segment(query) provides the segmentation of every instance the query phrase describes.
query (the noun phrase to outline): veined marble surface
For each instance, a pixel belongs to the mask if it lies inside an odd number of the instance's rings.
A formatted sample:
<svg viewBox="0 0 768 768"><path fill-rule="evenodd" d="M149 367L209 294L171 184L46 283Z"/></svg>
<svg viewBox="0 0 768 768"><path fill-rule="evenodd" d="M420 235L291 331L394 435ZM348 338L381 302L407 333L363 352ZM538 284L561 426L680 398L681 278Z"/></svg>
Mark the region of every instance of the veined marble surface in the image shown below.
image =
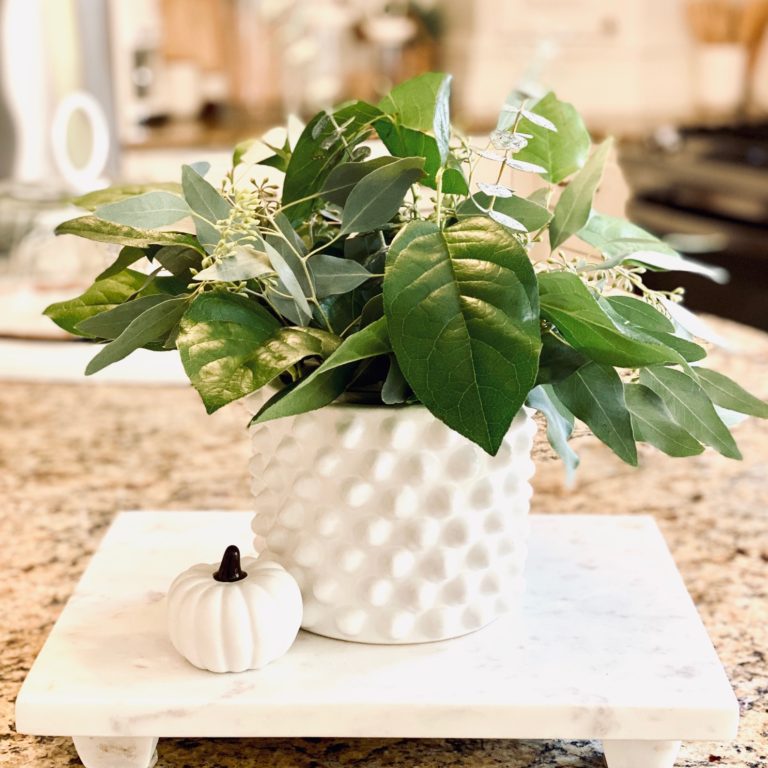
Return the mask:
<svg viewBox="0 0 768 768"><path fill-rule="evenodd" d="M209 562L227 545L249 542L251 512L126 512L119 516L106 536L27 678L17 703L17 728L22 732L49 735L134 736L317 736L654 739L730 739L735 735L738 713L735 697L654 521L646 516L534 516L526 575L528 584L521 611L466 637L435 643L394 647L342 642L303 632L286 656L262 670L220 676L194 668L175 652L167 636L165 591L178 572L197 562Z"/></svg>
<svg viewBox="0 0 768 768"><path fill-rule="evenodd" d="M62 768L78 764L71 739L24 736L14 732L14 701L20 685L117 509L249 508L248 469L249 445L242 410L234 406L207 417L194 392L177 388L62 385L24 382L0 382L0 533L6 545L0 593L3 620L0 624L0 766ZM742 715L735 742L684 742L677 768L765 768L768 763L768 699L766 570L768 561L768 423L750 419L735 431L745 461L731 462L710 451L692 459L672 460L647 447L642 450L638 470L624 465L592 437L581 435L574 444L583 458L574 489L564 488L562 469L542 443L536 452L533 507L536 512L651 514L657 520L734 686ZM220 739L180 738L160 742L160 768L498 768L604 768L601 746L593 741L459 739ZM711 321L718 331L730 337L739 352L713 351L711 367L724 371L760 396L768 399L768 335L723 321Z"/></svg>

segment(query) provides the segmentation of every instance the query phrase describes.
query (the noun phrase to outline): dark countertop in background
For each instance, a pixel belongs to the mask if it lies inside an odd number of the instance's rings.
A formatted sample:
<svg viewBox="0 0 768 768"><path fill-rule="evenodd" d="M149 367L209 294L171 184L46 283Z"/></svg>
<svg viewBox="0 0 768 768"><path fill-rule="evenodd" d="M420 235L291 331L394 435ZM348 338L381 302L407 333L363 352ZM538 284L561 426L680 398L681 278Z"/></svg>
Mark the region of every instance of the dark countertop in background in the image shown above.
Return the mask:
<svg viewBox="0 0 768 768"><path fill-rule="evenodd" d="M5 543L0 590L3 621L0 627L0 716L0 766L78 766L70 739L21 736L13 731L13 702L24 677L117 509L249 508L247 416L236 405L208 418L193 391L178 388L0 382L0 536ZM737 428L736 436L745 458L743 462L728 461L710 451L693 459L670 460L649 448L642 450L640 469L628 468L588 435L575 441L583 460L574 490L563 489L561 467L539 446L533 512L651 513L658 521L736 690L742 713L740 733L734 744L684 743L677 765L689 767L710 765L762 768L768 765L768 673L765 656L768 643L768 423L751 420ZM366 768L472 766L597 768L604 765L599 745L592 742L528 742L480 740L282 739L246 740L162 739L158 768L239 768L361 766ZM711 364L763 397L768 399L768 335L720 321L717 328L732 337L742 352L714 352Z"/></svg>

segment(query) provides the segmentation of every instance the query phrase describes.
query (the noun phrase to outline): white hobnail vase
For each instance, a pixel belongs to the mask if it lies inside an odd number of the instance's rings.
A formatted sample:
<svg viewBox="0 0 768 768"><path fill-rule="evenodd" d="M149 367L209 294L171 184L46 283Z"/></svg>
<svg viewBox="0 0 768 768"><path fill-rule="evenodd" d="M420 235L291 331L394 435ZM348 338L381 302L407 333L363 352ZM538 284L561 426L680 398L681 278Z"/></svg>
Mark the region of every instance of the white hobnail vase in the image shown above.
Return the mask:
<svg viewBox="0 0 768 768"><path fill-rule="evenodd" d="M253 523L256 552L283 565L298 581L304 602L303 629L342 640L386 644L428 642L459 636L479 629L516 606L522 592L533 462L530 455L537 426L525 408L517 415L495 458L442 424L422 406L399 407L334 405L301 415L276 420L251 428L254 456L250 464L256 513Z"/></svg>

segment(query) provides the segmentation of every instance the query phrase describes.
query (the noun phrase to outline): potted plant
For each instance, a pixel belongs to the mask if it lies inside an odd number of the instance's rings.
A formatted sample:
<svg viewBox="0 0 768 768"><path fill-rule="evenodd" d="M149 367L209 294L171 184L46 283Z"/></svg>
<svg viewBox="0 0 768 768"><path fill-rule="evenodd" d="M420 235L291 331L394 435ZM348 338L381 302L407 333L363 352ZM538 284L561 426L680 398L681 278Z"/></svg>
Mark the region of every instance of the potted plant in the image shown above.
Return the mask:
<svg viewBox="0 0 768 768"><path fill-rule="evenodd" d="M449 119L450 76L430 72L398 86L376 106L358 100L315 115L295 142L274 143L254 166L252 144L237 146L231 171L217 188L206 180L207 165L184 166L180 184L110 188L75 201L92 213L63 223L56 231L123 246L115 260L82 296L47 308L48 316L72 333L105 343L85 371L91 374L141 348L179 351L186 372L209 412L256 392L269 393L252 415L257 546L289 568L303 589L305 628L335 637L374 642L409 642L441 639L477 629L508 608L520 588L530 487L533 409L545 415L548 438L571 472L579 460L567 442L577 418L627 463L637 464L637 442L647 442L671 456L693 456L708 446L733 459L740 454L727 425L732 411L766 418L768 406L722 375L700 365L706 355L678 293L653 292L641 282L645 270L689 270L719 278L713 268L684 259L663 242L630 222L594 211L593 201L611 145L609 139L592 150L589 135L575 109L550 92L542 97L512 92L488 141L477 145L452 130ZM540 177L541 187L525 198L504 184L508 168ZM478 179L478 162L494 168L491 178ZM264 179L265 173L283 175L279 186ZM544 258L532 259L532 247L545 250Z"/></svg>

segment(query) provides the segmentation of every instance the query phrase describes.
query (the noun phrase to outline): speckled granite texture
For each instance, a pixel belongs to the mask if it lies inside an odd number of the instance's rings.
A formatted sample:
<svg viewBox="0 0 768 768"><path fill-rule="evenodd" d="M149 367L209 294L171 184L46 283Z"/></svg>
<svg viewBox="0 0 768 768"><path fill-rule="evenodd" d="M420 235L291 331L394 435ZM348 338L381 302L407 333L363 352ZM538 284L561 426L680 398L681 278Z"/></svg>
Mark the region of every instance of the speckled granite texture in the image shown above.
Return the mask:
<svg viewBox="0 0 768 768"><path fill-rule="evenodd" d="M13 701L26 673L116 510L131 508L248 508L246 417L236 406L208 418L193 392L177 388L0 383L0 535L5 544L1 588L0 657L3 671L0 686L0 766L73 766L79 764L69 739L20 736L13 731ZM765 655L768 643L768 423L751 420L738 428L737 439L746 459L732 463L710 452L688 460L669 460L650 449L643 451L640 469L628 468L588 435L576 439L583 462L573 491L563 489L561 468L541 446L537 451L534 512L651 513L657 518L727 670L741 704L742 722L738 740L732 744L684 744L677 766L768 766L768 674ZM158 768L239 768L361 766L368 768L411 766L591 767L604 765L599 745L588 742L525 742L474 740L217 740L165 739L160 742ZM715 352L711 364L768 399L768 336L727 323L717 323L743 352Z"/></svg>

